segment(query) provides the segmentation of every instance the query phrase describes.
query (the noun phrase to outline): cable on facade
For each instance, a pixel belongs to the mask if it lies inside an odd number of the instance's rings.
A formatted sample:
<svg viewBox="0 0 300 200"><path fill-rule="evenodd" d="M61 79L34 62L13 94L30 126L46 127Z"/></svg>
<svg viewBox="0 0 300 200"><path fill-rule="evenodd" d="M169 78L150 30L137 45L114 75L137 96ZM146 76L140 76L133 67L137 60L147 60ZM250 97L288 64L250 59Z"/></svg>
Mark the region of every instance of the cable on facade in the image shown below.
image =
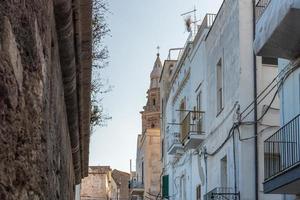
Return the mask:
<svg viewBox="0 0 300 200"><path fill-rule="evenodd" d="M262 94L276 81L280 74L278 74L267 86L264 90L260 92L260 93L256 98L257 100L260 96L261 97ZM241 113L241 115L245 113L254 103L254 101L252 101Z"/></svg>
<svg viewBox="0 0 300 200"><path fill-rule="evenodd" d="M288 73L289 71L289 70L293 70L293 68L291 69L289 69L287 68L294 64L290 63L286 65L282 71L281 69L281 73L280 71L271 82L264 88L256 98L257 101L259 97L260 98L268 89L277 79L285 73ZM254 104L255 100L251 102L241 113L241 115L243 114ZM287 72L286 69L288 69L288 70ZM270 89L272 90L275 88ZM276 83L275 86L277 85Z"/></svg>
<svg viewBox="0 0 300 200"><path fill-rule="evenodd" d="M273 96L273 97L270 104L269 105L267 109L263 114L257 121L257 122L261 120L269 110L274 101L275 100L278 93L283 83L283 80L280 80L279 85L279 87L277 83L274 87L273 85L273 87L257 104L258 106L273 90L273 88L274 90L276 86L277 88L274 95ZM253 108L241 119L243 120L251 114L251 112L255 109Z"/></svg>
<svg viewBox="0 0 300 200"><path fill-rule="evenodd" d="M224 146L231 137L236 126L236 124L235 122L228 133L227 137L226 138L223 142L215 151L211 153L207 153L207 155L212 156L216 155Z"/></svg>
<svg viewBox="0 0 300 200"><path fill-rule="evenodd" d="M288 77L294 70L294 68L292 68L288 70L280 80L279 85L277 88L277 89L272 98L272 99L267 108L262 115L257 121L257 122L261 121L266 114L267 114L271 107L271 106L275 100L277 95L278 94L280 89L283 85L283 84ZM245 138L241 138L241 134L240 131L239 126L243 124L243 122L241 122L237 127L237 128L239 135L239 139L240 141L244 141L252 139L257 137L258 135L259 134L249 137ZM247 113L246 117L248 115ZM265 130L264 128L263 132ZM248 121L247 123L249 123Z"/></svg>
<svg viewBox="0 0 300 200"><path fill-rule="evenodd" d="M280 77L282 77L271 89L271 90L267 92L260 101L258 101L257 105L258 105L274 90L277 86L277 93L285 80L295 69L295 67L292 67L296 64L292 63L288 63L281 71L268 85L257 97L256 100L261 97L264 92ZM241 115L245 113L254 103L254 101L253 100L241 113ZM253 107L246 115L246 116L241 119L244 120L254 109ZM269 107L268 110L270 109ZM262 119L258 120L259 121Z"/></svg>

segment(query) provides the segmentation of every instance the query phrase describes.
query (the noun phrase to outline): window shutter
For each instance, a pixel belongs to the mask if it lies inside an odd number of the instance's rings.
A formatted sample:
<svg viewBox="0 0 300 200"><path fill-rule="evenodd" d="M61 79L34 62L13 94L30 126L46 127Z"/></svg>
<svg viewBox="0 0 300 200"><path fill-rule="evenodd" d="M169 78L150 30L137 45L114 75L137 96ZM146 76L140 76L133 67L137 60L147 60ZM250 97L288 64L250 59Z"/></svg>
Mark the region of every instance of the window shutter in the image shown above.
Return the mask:
<svg viewBox="0 0 300 200"><path fill-rule="evenodd" d="M162 192L163 198L169 199L169 175L164 175L166 176L163 176Z"/></svg>

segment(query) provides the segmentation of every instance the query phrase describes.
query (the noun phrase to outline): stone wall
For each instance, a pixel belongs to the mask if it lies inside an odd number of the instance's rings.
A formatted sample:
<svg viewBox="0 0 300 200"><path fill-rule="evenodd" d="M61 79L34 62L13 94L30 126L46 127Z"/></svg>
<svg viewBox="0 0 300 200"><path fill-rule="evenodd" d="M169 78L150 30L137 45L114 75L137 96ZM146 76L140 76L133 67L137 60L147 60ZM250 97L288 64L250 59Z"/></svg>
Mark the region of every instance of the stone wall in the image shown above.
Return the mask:
<svg viewBox="0 0 300 200"><path fill-rule="evenodd" d="M87 177L82 180L81 189L81 193L80 195L82 200L103 199L103 200L110 199L111 195L112 184L111 169L109 166L90 166L89 169L89 173Z"/></svg>
<svg viewBox="0 0 300 200"><path fill-rule="evenodd" d="M1 17L0 26L0 199L10 200L15 199L26 200L51 199L64 199L69 200L74 198L74 171L65 104L61 68L60 63L53 8L53 0L32 0L28 1L22 0L7 0L0 3L0 13Z"/></svg>
<svg viewBox="0 0 300 200"><path fill-rule="evenodd" d="M112 176L115 181L117 184L120 191L119 195L119 199L122 200L127 200L129 197L129 190L128 186L130 179L130 174L117 170L113 170L112 172Z"/></svg>

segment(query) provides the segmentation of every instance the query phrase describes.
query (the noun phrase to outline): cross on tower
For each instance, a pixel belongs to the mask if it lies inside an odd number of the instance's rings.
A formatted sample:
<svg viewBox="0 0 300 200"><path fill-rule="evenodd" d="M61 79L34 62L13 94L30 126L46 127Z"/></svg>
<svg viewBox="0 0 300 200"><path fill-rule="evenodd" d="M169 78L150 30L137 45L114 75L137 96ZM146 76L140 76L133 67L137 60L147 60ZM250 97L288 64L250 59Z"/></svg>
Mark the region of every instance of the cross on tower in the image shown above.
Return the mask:
<svg viewBox="0 0 300 200"><path fill-rule="evenodd" d="M159 55L160 46L157 46L157 55Z"/></svg>

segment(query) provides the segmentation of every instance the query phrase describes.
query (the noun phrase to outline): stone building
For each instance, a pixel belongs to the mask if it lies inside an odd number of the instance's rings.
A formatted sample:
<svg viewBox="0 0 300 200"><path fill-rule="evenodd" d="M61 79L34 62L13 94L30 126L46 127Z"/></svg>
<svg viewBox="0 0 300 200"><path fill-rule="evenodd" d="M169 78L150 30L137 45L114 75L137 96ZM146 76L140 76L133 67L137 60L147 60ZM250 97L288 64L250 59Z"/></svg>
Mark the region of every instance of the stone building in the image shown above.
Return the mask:
<svg viewBox="0 0 300 200"><path fill-rule="evenodd" d="M138 134L137 145L136 172L136 177L132 177L131 188L131 195L137 199L141 199L149 197L155 197L159 195L160 191L161 164L160 157L161 152L160 137L160 97L159 80L161 72L162 66L159 56L157 53L157 57L152 70L150 77L150 86L147 92L147 103L144 109L141 113L142 117L142 134Z"/></svg>
<svg viewBox="0 0 300 200"><path fill-rule="evenodd" d="M112 176L112 171L110 167L108 166L90 166L88 176L86 177L82 180L81 189L81 200L106 200L117 199L117 185L113 179Z"/></svg>
<svg viewBox="0 0 300 200"><path fill-rule="evenodd" d="M112 176L117 185L118 192L117 190L117 192L118 200L128 200L129 198L129 190L128 186L130 179L130 174L129 174L125 172L114 169L112 172Z"/></svg>
<svg viewBox="0 0 300 200"><path fill-rule="evenodd" d="M69 200L75 198L75 185L80 184L82 177L86 176L88 171L88 157L90 126L91 45L91 8L92 4L90 0L79 0L75 1L67 0L47 0L41 1L33 0L31 1L1 1L0 6L0 142L0 199L7 200L20 199L24 200L51 199Z"/></svg>

